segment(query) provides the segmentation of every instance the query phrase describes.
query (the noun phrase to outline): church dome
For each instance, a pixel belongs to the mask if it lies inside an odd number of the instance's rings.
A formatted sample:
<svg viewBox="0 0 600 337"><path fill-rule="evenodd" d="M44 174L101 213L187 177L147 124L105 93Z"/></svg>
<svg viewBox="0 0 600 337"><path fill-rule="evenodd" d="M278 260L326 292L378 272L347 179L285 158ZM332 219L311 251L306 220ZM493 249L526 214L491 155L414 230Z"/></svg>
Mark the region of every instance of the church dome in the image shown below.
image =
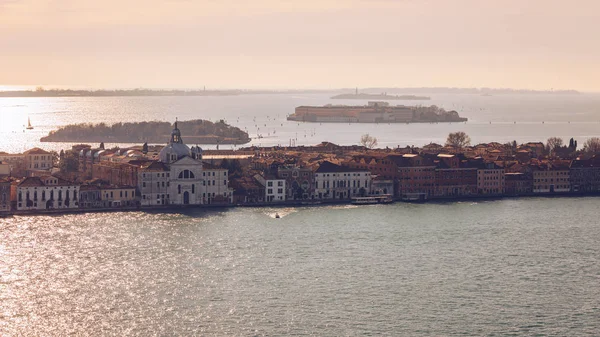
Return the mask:
<svg viewBox="0 0 600 337"><path fill-rule="evenodd" d="M178 160L186 156L190 156L191 152L189 147L182 142L181 133L177 126L177 122L175 122L174 127L171 133L171 138L169 143L159 153L159 161L166 163L170 163Z"/></svg>

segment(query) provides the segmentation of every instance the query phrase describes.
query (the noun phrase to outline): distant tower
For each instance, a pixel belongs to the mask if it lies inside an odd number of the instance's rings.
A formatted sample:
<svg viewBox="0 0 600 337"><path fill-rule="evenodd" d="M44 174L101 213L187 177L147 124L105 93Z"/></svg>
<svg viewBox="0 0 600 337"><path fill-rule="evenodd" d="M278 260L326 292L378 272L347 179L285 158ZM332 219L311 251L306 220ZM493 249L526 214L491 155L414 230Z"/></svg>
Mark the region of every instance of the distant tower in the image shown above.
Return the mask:
<svg viewBox="0 0 600 337"><path fill-rule="evenodd" d="M358 88L356 87L355 91L355 95L358 95Z"/></svg>

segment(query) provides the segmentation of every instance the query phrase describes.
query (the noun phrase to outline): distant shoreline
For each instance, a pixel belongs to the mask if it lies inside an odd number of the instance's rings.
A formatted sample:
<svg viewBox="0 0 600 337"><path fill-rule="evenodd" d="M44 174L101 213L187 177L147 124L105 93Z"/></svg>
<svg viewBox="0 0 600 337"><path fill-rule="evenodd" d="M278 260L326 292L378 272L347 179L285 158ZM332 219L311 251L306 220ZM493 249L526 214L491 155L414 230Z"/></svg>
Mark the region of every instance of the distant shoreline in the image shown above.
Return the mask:
<svg viewBox="0 0 600 337"><path fill-rule="evenodd" d="M0 91L0 97L133 97L162 96L234 96L239 95L243 92L239 90L194 90L190 91L184 90L150 90L144 89L122 90L76 90L67 89L63 90L41 90L29 91L25 90L15 91Z"/></svg>
<svg viewBox="0 0 600 337"><path fill-rule="evenodd" d="M40 87L34 90L16 90L0 91L0 98L42 97L134 97L173 96L232 96L266 94L336 94L333 98L362 99L381 99L381 93L393 92L399 94L385 95L384 99L424 99L430 99L429 97L413 95L417 94L461 94L494 95L516 94L521 95L576 95L582 93L575 90L532 90L497 88L462 88L440 87L419 87L411 88L407 87L401 88L397 87L365 88L361 89L363 97L358 97L354 94L348 94L349 90L354 92L355 88L323 89L253 90L241 89L229 89L217 90L195 89L190 90L182 89L107 89L91 90L65 89L45 89ZM412 94L401 94L407 92Z"/></svg>

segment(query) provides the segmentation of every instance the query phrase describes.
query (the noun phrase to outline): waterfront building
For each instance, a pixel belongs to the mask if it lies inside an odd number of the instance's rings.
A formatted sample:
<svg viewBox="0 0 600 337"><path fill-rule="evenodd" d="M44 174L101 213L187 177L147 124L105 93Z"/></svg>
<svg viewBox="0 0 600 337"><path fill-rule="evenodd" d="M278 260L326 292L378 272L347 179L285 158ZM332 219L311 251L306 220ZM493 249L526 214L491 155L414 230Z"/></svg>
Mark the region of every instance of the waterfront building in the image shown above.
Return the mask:
<svg viewBox="0 0 600 337"><path fill-rule="evenodd" d="M233 203L233 190L229 185L229 174L227 169L215 166L205 162L202 163L202 185L200 188L202 195L202 203L206 204L225 203Z"/></svg>
<svg viewBox="0 0 600 337"><path fill-rule="evenodd" d="M572 161L570 167L570 176L571 188L573 192L586 193L596 193L600 192L600 156L594 156L588 159L577 159Z"/></svg>
<svg viewBox="0 0 600 337"><path fill-rule="evenodd" d="M483 195L499 195L504 194L505 190L505 169L492 162L488 162L486 163L482 163L480 168L477 171L477 188L478 194Z"/></svg>
<svg viewBox="0 0 600 337"><path fill-rule="evenodd" d="M94 184L88 184L86 185L81 185L79 192L79 204L80 208L99 208L103 207L103 203L102 203L100 187Z"/></svg>
<svg viewBox="0 0 600 337"><path fill-rule="evenodd" d="M6 213L10 212L11 208L11 199L10 195L11 191L11 181L6 178L0 178L0 214Z"/></svg>
<svg viewBox="0 0 600 337"><path fill-rule="evenodd" d="M384 177L378 176L374 176L372 179L372 185L371 192L369 192L373 195L393 195L394 191L394 180L392 179L385 179Z"/></svg>
<svg viewBox="0 0 600 337"><path fill-rule="evenodd" d="M447 154L438 154L438 159L437 166L435 170L435 197L456 197L471 196L477 194L477 168L467 161L462 159L459 155Z"/></svg>
<svg viewBox="0 0 600 337"><path fill-rule="evenodd" d="M257 182L253 177L248 177L244 176L230 180L230 184L233 189L233 198L232 202L236 204L243 204L263 202L265 194L264 187Z"/></svg>
<svg viewBox="0 0 600 337"><path fill-rule="evenodd" d="M527 195L532 193L533 189L533 180L531 174L524 173L520 172L506 172L505 175L505 194L512 196Z"/></svg>
<svg viewBox="0 0 600 337"><path fill-rule="evenodd" d="M142 206L165 205L170 204L170 170L164 163L157 161L151 161L141 164L137 174L138 180L137 186L140 194L140 202Z"/></svg>
<svg viewBox="0 0 600 337"><path fill-rule="evenodd" d="M401 156L390 156L397 166L397 185L396 194L404 199L418 199L423 200L433 197L435 190L436 166L433 159L428 155L405 154Z"/></svg>
<svg viewBox="0 0 600 337"><path fill-rule="evenodd" d="M551 162L547 161L532 165L533 171L533 193L545 194L550 193L565 193L571 191L569 161L557 161L559 160Z"/></svg>
<svg viewBox="0 0 600 337"><path fill-rule="evenodd" d="M16 210L38 210L61 209L67 209L78 208L79 202L79 189L80 185L54 176L45 176L43 177L28 177L14 182L11 187L11 200L16 203Z"/></svg>
<svg viewBox="0 0 600 337"><path fill-rule="evenodd" d="M355 169L338 165L328 161L325 161L319 165L315 172L315 196L321 199L348 199L354 196L365 196L371 194L371 183L372 179L371 174L368 170Z"/></svg>
<svg viewBox="0 0 600 337"><path fill-rule="evenodd" d="M132 207L138 204L136 195L136 191L135 187L129 186L122 186L100 185L100 193L102 205L104 207Z"/></svg>
<svg viewBox="0 0 600 337"><path fill-rule="evenodd" d="M290 166L282 166L277 169L277 177L285 180L285 188L286 200L302 200L314 198L314 172L309 168L292 165Z"/></svg>
<svg viewBox="0 0 600 337"><path fill-rule="evenodd" d="M264 189L264 202L281 202L286 200L286 180L281 178L276 177L275 175L267 174L261 173L263 174L255 174L254 177L259 184L261 184Z"/></svg>
<svg viewBox="0 0 600 337"><path fill-rule="evenodd" d="M183 142L180 131L177 126L177 122L175 122L169 143L159 152L159 161L165 165L168 169L166 186L168 187L164 204L185 205L195 205L219 203L229 203L233 202L233 190L229 188L228 179L228 173L226 169L213 166L202 162L203 150L197 146L190 148ZM162 201L162 192L160 195Z"/></svg>

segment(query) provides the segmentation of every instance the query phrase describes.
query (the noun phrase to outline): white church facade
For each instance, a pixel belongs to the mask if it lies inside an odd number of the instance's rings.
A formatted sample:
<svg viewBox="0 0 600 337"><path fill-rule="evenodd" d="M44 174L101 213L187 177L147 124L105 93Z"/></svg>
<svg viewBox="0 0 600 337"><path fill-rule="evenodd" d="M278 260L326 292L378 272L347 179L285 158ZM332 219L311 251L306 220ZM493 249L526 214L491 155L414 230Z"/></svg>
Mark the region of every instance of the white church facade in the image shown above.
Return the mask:
<svg viewBox="0 0 600 337"><path fill-rule="evenodd" d="M170 141L159 153L159 162L166 172L164 186L162 182L153 182L145 181L146 177L155 179L152 174L143 175L138 183L140 191L142 191L142 205L146 206L155 205L199 205L233 203L233 189L229 187L228 174L226 169L216 167L202 162L202 149L197 146L190 148L184 144L179 130L175 121ZM146 196L143 191L154 184L159 184L161 190L156 193ZM163 172L153 172L162 178Z"/></svg>

